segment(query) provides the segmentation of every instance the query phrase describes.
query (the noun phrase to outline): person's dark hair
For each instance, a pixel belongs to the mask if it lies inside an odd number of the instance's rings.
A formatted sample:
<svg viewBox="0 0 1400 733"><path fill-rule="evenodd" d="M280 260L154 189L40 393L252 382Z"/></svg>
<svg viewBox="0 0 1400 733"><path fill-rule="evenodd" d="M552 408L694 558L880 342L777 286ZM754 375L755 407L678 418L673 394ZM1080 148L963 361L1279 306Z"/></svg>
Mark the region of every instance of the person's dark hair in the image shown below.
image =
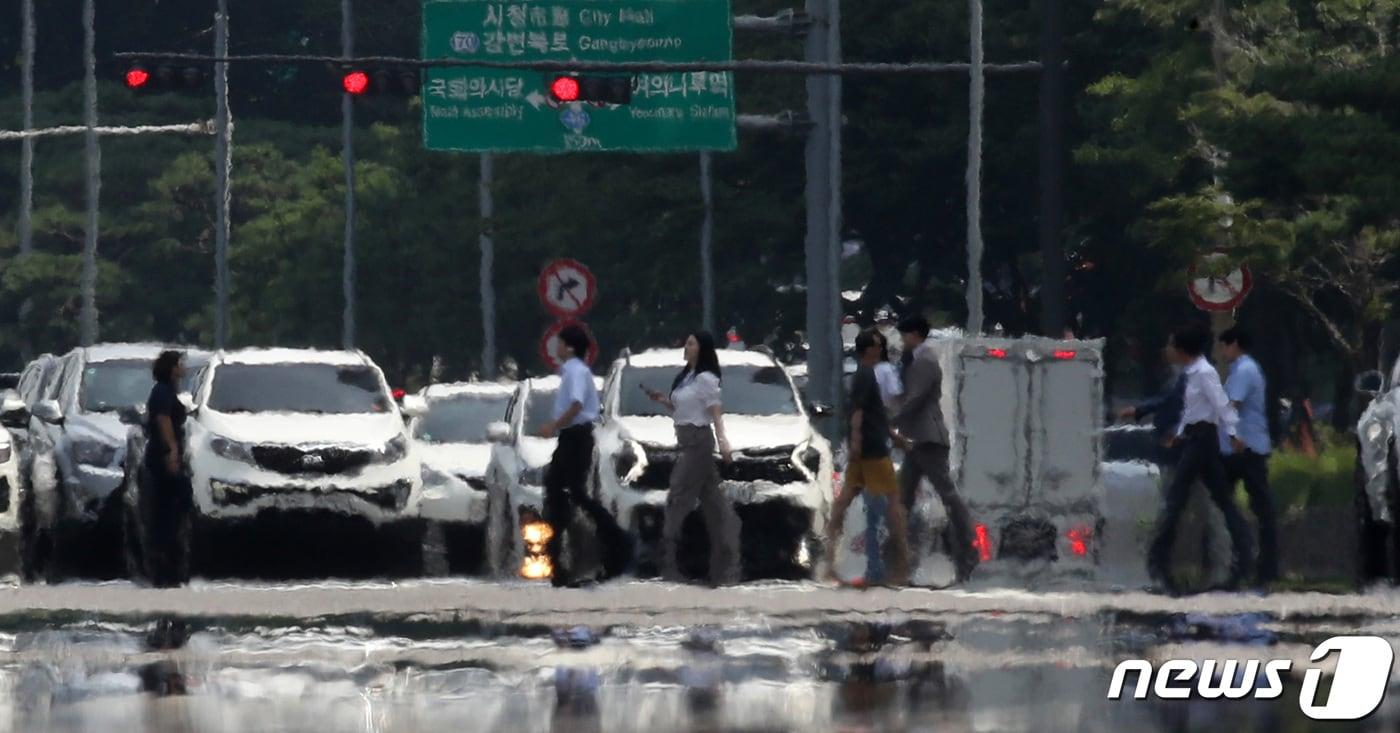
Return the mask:
<svg viewBox="0 0 1400 733"><path fill-rule="evenodd" d="M573 350L575 356L582 359L586 357L590 349L592 343L587 333L580 325L570 325L560 331L558 338Z"/></svg>
<svg viewBox="0 0 1400 733"><path fill-rule="evenodd" d="M890 362L890 355L888 341L884 333L876 329L874 332L881 346L881 361L886 362Z"/></svg>
<svg viewBox="0 0 1400 733"><path fill-rule="evenodd" d="M922 337L926 338L931 330L929 322L923 316L910 316L900 321L897 327L898 331L903 334L908 333L915 333Z"/></svg>
<svg viewBox="0 0 1400 733"><path fill-rule="evenodd" d="M870 348L881 344L878 333L873 330L865 330L858 334L855 340L855 354L858 359Z"/></svg>
<svg viewBox="0 0 1400 733"><path fill-rule="evenodd" d="M1223 332L1218 339L1223 343L1238 346L1242 351L1249 352L1252 346L1252 339L1249 333L1238 327L1232 327Z"/></svg>
<svg viewBox="0 0 1400 733"><path fill-rule="evenodd" d="M182 352L174 350L167 350L161 352L154 361L152 367L152 376L156 382L170 384L174 379L174 370L183 357Z"/></svg>
<svg viewBox="0 0 1400 733"><path fill-rule="evenodd" d="M717 379L722 379L714 336L706 331L701 330L690 333L696 340L699 347L695 369L696 374L707 372L714 374ZM674 379L671 390L675 391L690 373L690 367L688 363L677 375Z"/></svg>
<svg viewBox="0 0 1400 733"><path fill-rule="evenodd" d="M1200 325L1190 324L1179 328L1172 334L1172 342L1176 349L1191 357L1198 357L1204 354L1210 345L1212 336L1209 331Z"/></svg>

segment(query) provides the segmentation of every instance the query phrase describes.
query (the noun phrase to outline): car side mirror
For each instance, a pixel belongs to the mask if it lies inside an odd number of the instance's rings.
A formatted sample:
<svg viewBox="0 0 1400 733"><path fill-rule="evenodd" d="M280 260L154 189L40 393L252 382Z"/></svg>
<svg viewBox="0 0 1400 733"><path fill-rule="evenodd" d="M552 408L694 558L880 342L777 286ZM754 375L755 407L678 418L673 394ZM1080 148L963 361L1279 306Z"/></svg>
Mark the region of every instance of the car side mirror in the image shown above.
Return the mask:
<svg viewBox="0 0 1400 733"><path fill-rule="evenodd" d="M145 414L145 410L144 406L127 406L118 411L118 416L121 423L130 426L141 426L144 422Z"/></svg>
<svg viewBox="0 0 1400 733"><path fill-rule="evenodd" d="M44 423L56 425L61 424L64 420L61 409L56 400L48 399L39 401L35 404L32 410L32 415Z"/></svg>
<svg viewBox="0 0 1400 733"><path fill-rule="evenodd" d="M830 415L833 411L832 407L828 404L820 402L812 402L808 404L808 410L811 415L817 417L825 417Z"/></svg>
<svg viewBox="0 0 1400 733"><path fill-rule="evenodd" d="M26 405L12 389L4 392L3 397L0 397L0 425L12 428L23 428L28 421L29 413Z"/></svg>
<svg viewBox="0 0 1400 733"><path fill-rule="evenodd" d="M1369 397L1374 398L1380 395L1384 389L1384 377L1382 373L1376 370L1369 370L1356 376L1354 382L1354 388L1356 392Z"/></svg>
<svg viewBox="0 0 1400 733"><path fill-rule="evenodd" d="M407 418L420 418L426 416L429 410L427 400L419 395L406 395L402 398L401 411Z"/></svg>
<svg viewBox="0 0 1400 733"><path fill-rule="evenodd" d="M487 426L487 438L489 442L499 444L508 444L511 440L511 433L510 424L503 422L493 422Z"/></svg>

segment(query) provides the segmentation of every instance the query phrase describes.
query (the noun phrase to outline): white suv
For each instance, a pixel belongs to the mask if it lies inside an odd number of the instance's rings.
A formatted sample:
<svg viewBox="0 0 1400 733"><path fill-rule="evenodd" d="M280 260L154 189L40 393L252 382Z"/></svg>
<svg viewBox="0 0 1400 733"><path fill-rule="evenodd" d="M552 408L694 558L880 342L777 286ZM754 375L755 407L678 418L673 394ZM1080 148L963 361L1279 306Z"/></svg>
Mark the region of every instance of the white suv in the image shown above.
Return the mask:
<svg viewBox="0 0 1400 733"><path fill-rule="evenodd" d="M201 372L185 430L186 454L193 487L194 538L207 542L215 528L280 516L296 518L292 525L311 531L317 528L309 520L355 520L362 529L365 519L375 530L417 531L421 484L421 467L416 448L379 368L362 352L276 348L217 353ZM144 461L133 457L127 470L128 511L141 506L139 495L145 481ZM144 539L145 522L124 522Z"/></svg>
<svg viewBox="0 0 1400 733"><path fill-rule="evenodd" d="M719 350L722 378L724 421L734 462L720 465L721 487L733 502L741 521L741 555L745 577L806 577L823 556L821 548L833 498L833 460L829 442L814 431L789 374L772 356L758 351ZM665 408L651 401L643 388L666 393L685 363L680 349L665 349L624 356L613 364L604 390L602 424L597 436L597 482L600 501L640 540L642 571L654 571L671 471L678 457L673 423ZM681 570L699 576L699 568L692 565L705 554L688 547L698 534L694 525L682 535Z"/></svg>

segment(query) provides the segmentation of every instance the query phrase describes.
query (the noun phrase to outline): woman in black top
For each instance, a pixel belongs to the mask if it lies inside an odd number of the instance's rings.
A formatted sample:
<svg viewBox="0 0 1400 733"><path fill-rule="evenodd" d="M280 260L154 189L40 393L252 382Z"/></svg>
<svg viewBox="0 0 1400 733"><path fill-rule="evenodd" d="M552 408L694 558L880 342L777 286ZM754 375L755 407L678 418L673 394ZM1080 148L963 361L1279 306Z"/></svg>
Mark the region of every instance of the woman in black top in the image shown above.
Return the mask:
<svg viewBox="0 0 1400 733"><path fill-rule="evenodd" d="M148 548L152 583L157 587L177 587L185 581L184 545L181 541L184 521L192 502L192 486L184 465L183 444L186 410L179 398L178 385L184 375L183 354L177 351L163 351L155 361L151 372L155 381L147 403L145 469L149 479L145 494L148 498L151 522Z"/></svg>

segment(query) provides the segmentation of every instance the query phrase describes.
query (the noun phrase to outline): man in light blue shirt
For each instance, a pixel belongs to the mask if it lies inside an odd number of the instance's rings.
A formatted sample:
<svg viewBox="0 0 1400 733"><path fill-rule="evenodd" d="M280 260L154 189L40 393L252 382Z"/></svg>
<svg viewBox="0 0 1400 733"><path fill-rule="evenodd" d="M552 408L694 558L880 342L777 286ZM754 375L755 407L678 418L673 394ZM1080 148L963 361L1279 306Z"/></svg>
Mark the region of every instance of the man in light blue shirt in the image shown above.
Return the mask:
<svg viewBox="0 0 1400 733"><path fill-rule="evenodd" d="M588 491L588 481L593 466L594 448L593 423L599 415L599 398L591 370L583 360L593 346L587 331L577 325L570 325L561 330L556 358L562 363L560 370L561 383L555 398L553 420L540 428L539 436L545 438L559 437L544 479L544 520L554 530L545 547L552 566L551 582L557 587L591 582L592 578L581 577L580 568L566 567L561 561L562 536L573 527L574 507L581 509L592 519L602 551L603 579L613 577L623 572L631 562L632 548L630 538L613 517Z"/></svg>
<svg viewBox="0 0 1400 733"><path fill-rule="evenodd" d="M1248 353L1251 346L1250 334L1238 328L1231 328L1220 335L1224 356L1230 363L1229 374L1225 386L1226 393L1238 412L1237 436L1242 446L1234 446L1222 438L1221 449L1226 459L1226 471L1232 488L1243 480L1259 530L1259 556L1257 566L1257 581L1262 587L1276 580L1278 575L1278 549L1275 508L1268 480L1268 464L1271 447L1267 416L1266 382L1260 366Z"/></svg>

